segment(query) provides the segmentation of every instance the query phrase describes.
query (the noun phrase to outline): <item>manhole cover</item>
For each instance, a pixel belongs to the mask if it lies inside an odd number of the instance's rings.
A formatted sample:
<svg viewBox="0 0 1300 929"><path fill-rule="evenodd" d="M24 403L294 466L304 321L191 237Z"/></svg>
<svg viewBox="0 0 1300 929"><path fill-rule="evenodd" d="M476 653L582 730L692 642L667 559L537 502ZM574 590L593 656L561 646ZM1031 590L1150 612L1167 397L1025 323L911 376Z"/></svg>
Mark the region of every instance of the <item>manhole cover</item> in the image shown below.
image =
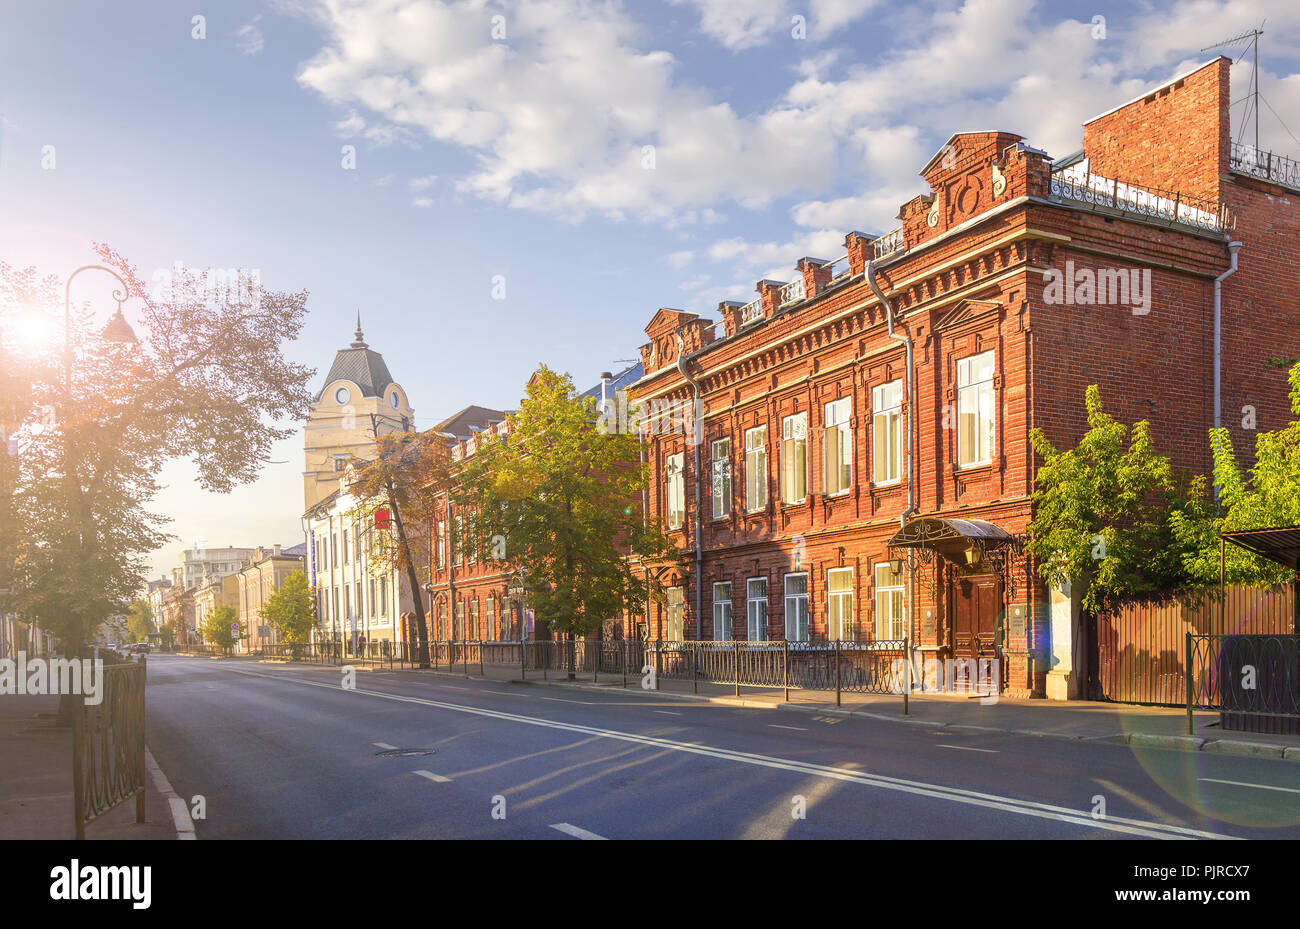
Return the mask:
<svg viewBox="0 0 1300 929"><path fill-rule="evenodd" d="M377 752L376 755L382 757L396 757L419 756L430 755L435 753L435 749L391 749Z"/></svg>

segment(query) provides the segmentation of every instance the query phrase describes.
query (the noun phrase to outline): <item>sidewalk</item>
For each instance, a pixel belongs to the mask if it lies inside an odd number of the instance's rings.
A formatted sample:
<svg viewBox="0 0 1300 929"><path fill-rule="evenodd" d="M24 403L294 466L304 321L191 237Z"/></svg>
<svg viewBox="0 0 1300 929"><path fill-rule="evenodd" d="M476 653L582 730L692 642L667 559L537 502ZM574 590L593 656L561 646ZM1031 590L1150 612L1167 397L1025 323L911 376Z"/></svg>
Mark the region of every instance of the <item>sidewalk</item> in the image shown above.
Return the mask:
<svg viewBox="0 0 1300 929"><path fill-rule="evenodd" d="M54 727L59 696L0 695L0 839L71 839L75 838L72 789L72 729ZM175 839L177 835L168 802L159 792L152 777L146 774L146 823L135 823L135 802L128 800L86 827L86 839Z"/></svg>
<svg viewBox="0 0 1300 929"><path fill-rule="evenodd" d="M905 724L1071 739L1118 742L1144 747L1232 754L1300 761L1300 736L1220 729L1218 712L1194 712L1194 735L1188 735L1186 709L1140 706L1092 701L1059 701L1001 698L994 704L982 705L978 696L912 693L905 717L902 696L843 693L837 708L833 691L790 690L790 701L786 704L782 689L741 686L739 698L734 685L659 678L659 690L642 690L640 674L628 673L626 691L646 696L812 713L866 717ZM482 669L482 679L500 682L622 690L622 674L599 674L595 683L591 672L577 672L575 682L567 681L565 672L528 670L523 682L518 667L488 665ZM443 663L437 671L393 668L404 673L466 677L466 668L458 663L452 671ZM480 665L469 664L468 677L480 679ZM370 668L358 663L357 670L389 670L386 666Z"/></svg>

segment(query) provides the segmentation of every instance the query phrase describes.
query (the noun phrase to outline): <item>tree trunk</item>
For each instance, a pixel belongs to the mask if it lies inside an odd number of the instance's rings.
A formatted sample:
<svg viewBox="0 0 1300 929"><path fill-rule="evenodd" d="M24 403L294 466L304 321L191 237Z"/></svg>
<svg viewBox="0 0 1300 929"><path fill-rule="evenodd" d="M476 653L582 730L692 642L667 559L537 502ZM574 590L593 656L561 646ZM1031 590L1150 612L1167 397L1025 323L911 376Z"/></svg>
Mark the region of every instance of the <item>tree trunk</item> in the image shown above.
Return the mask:
<svg viewBox="0 0 1300 929"><path fill-rule="evenodd" d="M391 484L388 489L388 500L397 532L403 560L406 566L407 577L411 588L416 616L416 629L418 645L417 652L418 666L422 669L430 668L429 653L429 642L421 591L401 518L399 514Z"/></svg>
<svg viewBox="0 0 1300 929"><path fill-rule="evenodd" d="M571 681L576 679L575 669L576 661L576 642L572 633L567 636L566 651L567 678Z"/></svg>

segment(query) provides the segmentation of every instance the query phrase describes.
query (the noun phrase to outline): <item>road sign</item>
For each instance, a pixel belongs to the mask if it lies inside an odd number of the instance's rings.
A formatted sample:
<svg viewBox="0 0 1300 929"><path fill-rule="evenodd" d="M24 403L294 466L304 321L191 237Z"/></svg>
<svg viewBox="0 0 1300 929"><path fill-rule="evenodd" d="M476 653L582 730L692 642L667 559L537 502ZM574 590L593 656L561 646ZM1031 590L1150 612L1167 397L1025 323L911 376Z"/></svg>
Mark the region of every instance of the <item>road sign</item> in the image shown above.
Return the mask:
<svg viewBox="0 0 1300 929"><path fill-rule="evenodd" d="M240 627L238 621L234 621L230 623L231 634L235 637L239 637L240 631Z"/></svg>

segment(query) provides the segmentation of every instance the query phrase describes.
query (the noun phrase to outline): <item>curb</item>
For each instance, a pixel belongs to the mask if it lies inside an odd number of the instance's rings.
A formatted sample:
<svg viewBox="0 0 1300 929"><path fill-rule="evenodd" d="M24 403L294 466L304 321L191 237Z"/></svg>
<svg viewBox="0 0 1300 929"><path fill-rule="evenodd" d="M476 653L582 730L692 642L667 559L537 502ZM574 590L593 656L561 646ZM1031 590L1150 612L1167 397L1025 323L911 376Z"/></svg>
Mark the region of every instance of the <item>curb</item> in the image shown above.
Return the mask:
<svg viewBox="0 0 1300 929"><path fill-rule="evenodd" d="M1266 757L1281 759L1285 757L1286 746L1236 740L1219 740L1206 743L1202 750L1208 752L1243 756ZM1294 760L1300 760L1299 756Z"/></svg>
<svg viewBox="0 0 1300 929"><path fill-rule="evenodd" d="M157 789L168 802L178 840L197 840L197 835L185 801L176 793L147 747L145 751L145 763Z"/></svg>
<svg viewBox="0 0 1300 929"><path fill-rule="evenodd" d="M1183 751L1200 751L1205 744L1205 739L1197 737L1139 733L1130 733L1127 744L1153 748L1178 750Z"/></svg>

